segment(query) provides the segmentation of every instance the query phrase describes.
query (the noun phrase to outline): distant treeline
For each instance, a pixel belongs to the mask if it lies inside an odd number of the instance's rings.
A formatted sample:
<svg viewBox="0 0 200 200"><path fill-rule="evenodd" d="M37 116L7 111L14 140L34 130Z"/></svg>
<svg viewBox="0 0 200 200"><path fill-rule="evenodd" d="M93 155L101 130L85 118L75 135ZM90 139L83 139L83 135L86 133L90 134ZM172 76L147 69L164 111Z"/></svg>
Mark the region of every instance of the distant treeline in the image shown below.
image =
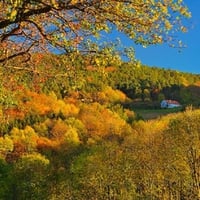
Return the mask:
<svg viewBox="0 0 200 200"><path fill-rule="evenodd" d="M171 99L179 101L181 104L186 105L191 104L197 107L200 103L200 75L196 74L186 73L173 70L144 66L139 61L129 62L122 62L118 56L112 56L110 55L107 57L103 55L101 57L85 56L78 54L67 56L60 55L60 56L44 54L34 54L29 64L25 64L17 63L17 68L12 62L7 64L11 67L9 67L2 69L2 78L3 82L1 83L3 87L11 88L9 84L18 85L25 85L33 91L42 92L47 94L52 91L54 91L58 97L64 97L73 91L77 91L83 99L87 100L88 98L95 100L95 92L97 92L108 86L120 90L133 100L150 101L156 106L163 99ZM16 72L15 67L19 70Z"/></svg>

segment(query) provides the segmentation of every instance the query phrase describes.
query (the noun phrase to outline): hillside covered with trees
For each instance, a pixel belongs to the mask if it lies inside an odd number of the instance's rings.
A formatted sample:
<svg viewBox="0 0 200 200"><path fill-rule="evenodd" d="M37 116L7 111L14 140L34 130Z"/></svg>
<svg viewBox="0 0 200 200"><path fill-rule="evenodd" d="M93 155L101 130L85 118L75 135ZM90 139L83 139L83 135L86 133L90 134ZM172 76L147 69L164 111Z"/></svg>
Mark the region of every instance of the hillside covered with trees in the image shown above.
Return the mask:
<svg viewBox="0 0 200 200"><path fill-rule="evenodd" d="M198 99L193 94L191 88L199 91L199 75L190 74L144 66L139 63L127 63L117 60L111 62L104 66L90 61L94 65L88 65L88 59L79 55L78 59L72 60L65 56L58 56L42 54L35 54L32 58L32 64L26 67L17 65L17 70L12 68L1 71L1 102L0 147L1 183L0 199L114 199L198 199L199 191L199 128L200 115L199 110L193 110L189 108L183 112L148 121L139 120L133 108L128 109L126 105L131 105L136 100L153 103L163 97L168 98L174 92L182 103L199 105ZM37 65L37 71L28 70ZM8 66L15 65L11 61ZM155 96L151 95L156 90Z"/></svg>
<svg viewBox="0 0 200 200"><path fill-rule="evenodd" d="M172 37L174 32L186 32L185 19L191 16L185 3L181 0L106 0L5 0L0 2L0 153L0 199L5 200L180 200L198 200L200 196L200 123L200 75L185 73L153 67L145 66L134 58L134 49L120 46L118 41L102 42L98 40L101 34L110 33L114 30L124 33L137 44L146 46L167 43L171 45L182 44ZM143 120L135 111L138 101L143 109L158 109L161 99L173 99L179 101L183 106L181 111L151 120Z"/></svg>

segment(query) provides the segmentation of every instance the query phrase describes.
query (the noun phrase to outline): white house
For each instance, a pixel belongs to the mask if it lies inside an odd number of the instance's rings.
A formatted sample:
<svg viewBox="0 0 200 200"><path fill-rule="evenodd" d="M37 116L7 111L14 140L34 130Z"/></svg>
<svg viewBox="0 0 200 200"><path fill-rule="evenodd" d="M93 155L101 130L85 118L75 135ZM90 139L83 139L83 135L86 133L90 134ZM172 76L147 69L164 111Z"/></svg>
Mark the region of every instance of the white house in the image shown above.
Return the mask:
<svg viewBox="0 0 200 200"><path fill-rule="evenodd" d="M172 100L162 100L160 105L162 109L163 108L174 108L182 106L181 105L178 101Z"/></svg>

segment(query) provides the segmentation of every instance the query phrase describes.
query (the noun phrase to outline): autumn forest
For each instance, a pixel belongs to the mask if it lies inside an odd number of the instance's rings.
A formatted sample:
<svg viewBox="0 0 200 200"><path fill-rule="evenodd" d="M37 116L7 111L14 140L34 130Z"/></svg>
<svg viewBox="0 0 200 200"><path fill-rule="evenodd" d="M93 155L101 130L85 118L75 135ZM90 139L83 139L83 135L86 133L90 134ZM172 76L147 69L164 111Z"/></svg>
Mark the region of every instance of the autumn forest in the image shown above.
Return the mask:
<svg viewBox="0 0 200 200"><path fill-rule="evenodd" d="M60 0L9 0L0 2L0 145L0 199L5 200L199 200L200 194L200 75L144 65L134 57L134 48L121 48L119 40L101 44L92 37L98 38L101 31L109 32L115 29L125 33L138 44L146 45L159 44L167 42L177 43L170 38L171 30L186 32L186 28L182 23L182 19L190 17L190 13L182 1L154 0L141 1L107 0L83 0L79 1L73 0L66 1ZM164 99L172 99L180 102L181 107L173 109L160 109L160 102ZM145 118L139 111L160 112L155 118Z"/></svg>

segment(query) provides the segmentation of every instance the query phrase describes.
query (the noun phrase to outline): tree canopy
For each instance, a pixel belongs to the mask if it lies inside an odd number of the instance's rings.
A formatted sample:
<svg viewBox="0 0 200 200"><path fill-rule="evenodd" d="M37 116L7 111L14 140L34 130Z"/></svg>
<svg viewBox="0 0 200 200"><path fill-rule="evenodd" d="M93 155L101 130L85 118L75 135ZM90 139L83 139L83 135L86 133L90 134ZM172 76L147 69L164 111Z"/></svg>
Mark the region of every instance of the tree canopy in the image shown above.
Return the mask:
<svg viewBox="0 0 200 200"><path fill-rule="evenodd" d="M108 32L113 30L117 30L126 34L136 42L145 45L161 43L167 40L171 40L170 31L172 30L185 32L186 30L182 23L184 18L190 16L188 9L182 0L5 0L0 2L0 61L3 62L7 59L26 54L31 51L49 51L58 50L64 53L68 53L75 49L81 50L85 50L84 41L91 36L97 36L101 30Z"/></svg>

